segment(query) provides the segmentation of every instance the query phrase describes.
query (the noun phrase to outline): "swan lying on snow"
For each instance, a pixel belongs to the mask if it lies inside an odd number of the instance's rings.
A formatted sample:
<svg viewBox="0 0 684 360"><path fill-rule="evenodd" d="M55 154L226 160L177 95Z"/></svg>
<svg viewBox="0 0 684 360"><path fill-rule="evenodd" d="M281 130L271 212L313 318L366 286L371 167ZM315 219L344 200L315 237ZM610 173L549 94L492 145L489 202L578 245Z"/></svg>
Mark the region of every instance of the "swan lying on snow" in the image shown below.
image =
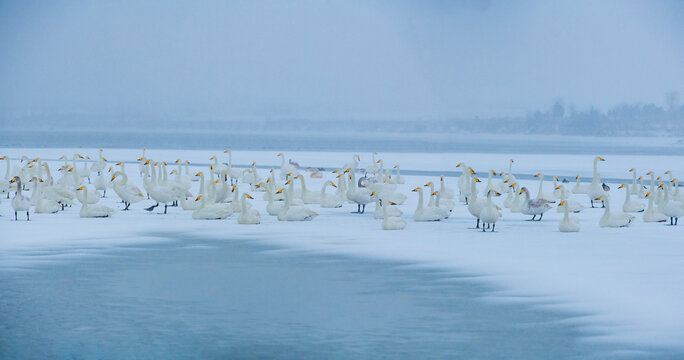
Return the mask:
<svg viewBox="0 0 684 360"><path fill-rule="evenodd" d="M629 226L635 217L631 215L624 213L617 213L611 212L609 199L604 199L601 195L595 200L603 200L605 207L604 215L601 218L599 223L600 227L624 227Z"/></svg>
<svg viewBox="0 0 684 360"><path fill-rule="evenodd" d="M575 216L570 216L568 206L566 206L565 201L561 201L558 208L563 210L564 216L558 226L560 232L578 232L580 229L580 224L579 219Z"/></svg>
<svg viewBox="0 0 684 360"><path fill-rule="evenodd" d="M82 186L77 189L77 193L82 191L84 199L80 212L80 218L93 218L108 217L112 216L115 212L115 210L109 207L102 205L95 204L91 205L88 202L88 191Z"/></svg>
<svg viewBox="0 0 684 360"><path fill-rule="evenodd" d="M414 214L414 221L438 221L443 218L443 214L438 208L434 207L423 207L423 190L420 186L416 188L411 191L419 193L419 199L418 203L417 208Z"/></svg>
<svg viewBox="0 0 684 360"><path fill-rule="evenodd" d="M407 224L405 220L404 220L398 216L392 216L388 214L388 202L383 202L382 209L383 220L382 223L382 230L401 230L405 228ZM395 205L393 202L389 202L390 205Z"/></svg>
<svg viewBox="0 0 684 360"><path fill-rule="evenodd" d="M260 215L258 211L254 209L248 208L246 203L246 199L253 199L253 197L247 193L243 193L241 197L241 202L242 210L238 218L238 224L260 224Z"/></svg>
<svg viewBox="0 0 684 360"><path fill-rule="evenodd" d="M618 189L625 188L625 201L622 208L624 213L643 212L645 209L645 205L640 202L631 200L631 195L632 193L628 184L623 184L618 187Z"/></svg>

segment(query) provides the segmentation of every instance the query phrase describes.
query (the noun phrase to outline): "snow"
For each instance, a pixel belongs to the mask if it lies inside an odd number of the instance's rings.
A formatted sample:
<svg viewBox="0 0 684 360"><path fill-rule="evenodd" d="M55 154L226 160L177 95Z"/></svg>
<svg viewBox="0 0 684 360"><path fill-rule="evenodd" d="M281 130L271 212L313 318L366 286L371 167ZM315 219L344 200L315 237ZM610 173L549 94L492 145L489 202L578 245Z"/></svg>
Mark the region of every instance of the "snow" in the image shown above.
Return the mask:
<svg viewBox="0 0 684 360"><path fill-rule="evenodd" d="M642 222L640 213L632 226L618 229L600 228L597 223L604 210L590 208L578 214L582 225L580 233L561 233L556 229L562 214L551 209L541 222L528 222L526 216L505 211L493 234L474 230L475 220L461 204L457 206L448 220L432 223L417 223L412 218L418 196L409 189L438 179L432 177L403 175L407 181L397 189L410 197L401 208L409 225L402 231L382 231L380 220L373 220L373 205L369 205L365 215L351 214L357 206L349 204L340 209L326 209L308 205L321 215L310 222L280 222L267 214L260 192L252 204L262 215L261 225L238 225L236 214L223 221L198 221L179 208L170 208L167 215L160 214L159 208L151 213L142 210L151 200L132 205L129 212L119 212L109 219L80 219L77 205L55 215L31 214L32 222L14 221L10 201L4 198L0 204L0 232L0 271L23 271L44 262L64 261L101 254L111 248L162 241L176 241L170 234L219 240L246 239L274 244L298 251L334 253L376 259L395 260L472 275L474 281L485 282L498 289L483 296L483 301L521 302L573 315L570 321L581 323L588 340L662 347L684 347L684 248L682 228ZM514 174L532 174L543 171L545 175L573 176L578 173L590 177L593 157L582 155L380 153L386 167L399 162L402 170L456 171L455 164L463 161L484 174L490 168L506 172L509 158L514 158ZM599 165L601 176L631 179L628 169L636 166L641 176L651 169L660 175L668 168L681 175L684 157L612 155ZM285 156L305 166L337 167L351 161L353 153L327 152L286 152ZM172 162L178 157L196 164L207 163L214 153L227 162L223 149L214 151L148 150L147 157ZM52 159L77 152L97 158L97 149L0 149L14 160L23 155ZM233 151L233 162L240 165L256 164L277 167L280 161L272 151ZM110 162L121 160L133 161L141 155L141 150L107 149L104 154ZM124 207L111 189L101 203L120 209ZM621 208L624 194L615 188L611 191L613 208ZM141 183L136 164L128 164L127 171L131 181ZM306 179L309 189L318 190L329 174L322 179ZM521 181L535 195L538 181ZM361 153L362 167L370 163L370 154ZM457 191L457 180L449 176L446 183ZM587 206L587 195L572 195ZM49 161L53 173L60 162ZM545 182L545 191L551 191L551 183Z"/></svg>

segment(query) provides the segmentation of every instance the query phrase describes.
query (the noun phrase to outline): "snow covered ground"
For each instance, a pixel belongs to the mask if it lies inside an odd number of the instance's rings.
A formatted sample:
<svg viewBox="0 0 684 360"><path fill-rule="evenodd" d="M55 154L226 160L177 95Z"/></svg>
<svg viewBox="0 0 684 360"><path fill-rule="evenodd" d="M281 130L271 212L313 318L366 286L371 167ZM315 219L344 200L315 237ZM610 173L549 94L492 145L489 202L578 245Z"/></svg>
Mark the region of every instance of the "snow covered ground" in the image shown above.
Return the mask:
<svg viewBox="0 0 684 360"><path fill-rule="evenodd" d="M414 262L420 266L448 269L472 275L474 281L485 282L500 290L486 295L485 301L521 302L577 315L571 319L582 325L588 340L634 344L644 346L684 348L684 232L683 228L642 222L640 214L632 227L616 229L600 228L598 222L604 210L588 208L579 214L582 225L580 233L561 233L556 229L561 216L552 208L541 222L528 222L526 216L505 211L493 234L474 230L475 221L464 206L458 204L448 220L431 223L417 223L411 218L418 198L410 189L438 179L433 176L405 176L407 182L398 189L410 198L401 208L409 225L402 231L382 231L380 221L373 218L373 204L364 215L352 214L357 206L349 204L340 209L325 209L309 204L320 215L311 222L280 222L266 213L260 192L252 205L261 212L262 223L258 225L237 225L236 214L224 221L197 221L179 208L171 208L165 216L159 208L150 213L141 209L152 204L151 200L132 205L129 212L119 212L109 219L80 219L77 206L54 215L32 214L32 222L14 221L10 201L4 198L0 204L0 271L21 271L43 262L62 261L81 256L95 256L112 247L135 243L165 241L171 233L191 233L218 241L236 237L276 244L300 251L335 253L363 257ZM400 164L402 170L456 171L456 163L465 162L477 171L485 184L487 170L507 171L508 158L515 158L514 174L534 174L538 172L562 177L591 176L593 157L583 155L445 154L380 153L386 165ZM669 168L676 176L684 173L683 156L652 156L612 155L599 165L603 177L630 179L628 169L636 167L640 176L651 170L661 175ZM293 152L284 154L304 166L338 167L351 161L352 153ZM228 161L220 148L215 151L148 150L147 156L155 160L174 162L178 157L196 164L207 163L214 153L223 161ZM77 152L97 158L96 149L0 149L0 154L16 159L22 155L52 159ZM235 151L233 162L245 166L253 161L260 165L278 167L279 160L272 151ZM141 150L105 150L105 155L111 163L121 160L132 161L141 156ZM112 190L100 202L119 209L124 208ZM614 208L621 208L624 195L615 185L611 191ZM126 165L131 182L141 183L135 163ZM330 174L326 172L324 180L306 178L308 187L315 191ZM538 181L524 180L523 184L536 193ZM369 164L371 154L361 154L362 166ZM571 196L588 206L587 195ZM456 190L457 180L451 176L446 183ZM60 161L49 161L54 174ZM551 183L545 182L545 190L551 192ZM206 170L197 165L193 170Z"/></svg>

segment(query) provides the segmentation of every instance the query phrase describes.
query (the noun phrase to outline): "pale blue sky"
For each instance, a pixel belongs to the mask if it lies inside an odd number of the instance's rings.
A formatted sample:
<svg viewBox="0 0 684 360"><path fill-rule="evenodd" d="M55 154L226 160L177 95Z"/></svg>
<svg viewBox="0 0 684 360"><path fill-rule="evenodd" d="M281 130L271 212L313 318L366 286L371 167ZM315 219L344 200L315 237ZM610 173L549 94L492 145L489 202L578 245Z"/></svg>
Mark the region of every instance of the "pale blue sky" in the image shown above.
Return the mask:
<svg viewBox="0 0 684 360"><path fill-rule="evenodd" d="M271 1L120 1L0 1L0 113L75 113L164 115L171 114L216 118L299 116L306 117L455 117L519 115L538 108L546 108L558 97L581 108L592 106L604 109L622 102L663 104L666 91L676 91L684 98L684 1Z"/></svg>

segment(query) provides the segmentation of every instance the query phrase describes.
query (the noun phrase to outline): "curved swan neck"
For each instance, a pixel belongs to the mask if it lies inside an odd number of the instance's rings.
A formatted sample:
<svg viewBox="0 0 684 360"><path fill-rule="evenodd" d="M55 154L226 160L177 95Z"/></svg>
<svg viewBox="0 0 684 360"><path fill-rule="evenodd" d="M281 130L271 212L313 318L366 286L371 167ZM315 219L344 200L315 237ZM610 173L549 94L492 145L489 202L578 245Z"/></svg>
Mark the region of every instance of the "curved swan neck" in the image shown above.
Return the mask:
<svg viewBox="0 0 684 360"><path fill-rule="evenodd" d="M417 207L417 211L422 209L423 207L423 192L422 188L419 187L418 190L419 199Z"/></svg>
<svg viewBox="0 0 684 360"><path fill-rule="evenodd" d="M625 198L625 202L629 202L630 200L630 191L629 186L628 184L624 184L625 192L626 193Z"/></svg>

